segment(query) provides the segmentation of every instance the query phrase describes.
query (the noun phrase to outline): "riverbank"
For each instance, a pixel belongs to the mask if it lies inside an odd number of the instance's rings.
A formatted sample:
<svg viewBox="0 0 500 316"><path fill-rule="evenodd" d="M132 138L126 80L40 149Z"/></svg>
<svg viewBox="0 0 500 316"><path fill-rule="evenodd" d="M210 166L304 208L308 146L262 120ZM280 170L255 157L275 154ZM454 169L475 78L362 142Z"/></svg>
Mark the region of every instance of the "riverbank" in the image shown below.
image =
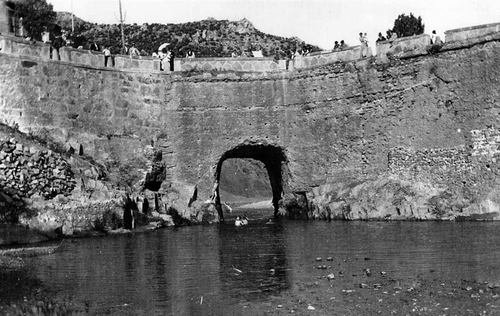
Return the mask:
<svg viewBox="0 0 500 316"><path fill-rule="evenodd" d="M0 315L36 315L51 316L88 315L85 310L85 304L69 297L61 300L61 296L52 289L47 288L32 272L33 264L33 257L18 257L6 255L0 255L0 278L2 281L0 288Z"/></svg>

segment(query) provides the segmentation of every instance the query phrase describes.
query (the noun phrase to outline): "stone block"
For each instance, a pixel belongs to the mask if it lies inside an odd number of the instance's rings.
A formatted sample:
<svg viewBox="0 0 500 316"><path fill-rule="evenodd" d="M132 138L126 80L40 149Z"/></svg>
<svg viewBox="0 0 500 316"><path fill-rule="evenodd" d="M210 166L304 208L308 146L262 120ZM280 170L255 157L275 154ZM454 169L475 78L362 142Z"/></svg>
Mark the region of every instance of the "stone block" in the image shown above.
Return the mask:
<svg viewBox="0 0 500 316"><path fill-rule="evenodd" d="M71 51L72 49L68 47L62 47L59 49L60 59L61 61L70 62L72 61L71 56Z"/></svg>
<svg viewBox="0 0 500 316"><path fill-rule="evenodd" d="M104 65L104 54L99 52L90 52L89 55L90 66L95 67L103 67Z"/></svg>

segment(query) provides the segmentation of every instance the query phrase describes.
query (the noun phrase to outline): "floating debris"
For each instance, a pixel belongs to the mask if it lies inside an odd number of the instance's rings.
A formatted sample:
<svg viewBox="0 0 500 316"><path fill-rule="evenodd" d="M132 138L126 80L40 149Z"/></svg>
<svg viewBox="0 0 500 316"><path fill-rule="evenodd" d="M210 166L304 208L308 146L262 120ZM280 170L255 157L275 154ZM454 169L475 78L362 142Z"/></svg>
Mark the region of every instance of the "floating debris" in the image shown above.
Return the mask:
<svg viewBox="0 0 500 316"><path fill-rule="evenodd" d="M327 274L327 278L329 281L334 279L335 277L333 273L332 273L328 275Z"/></svg>
<svg viewBox="0 0 500 316"><path fill-rule="evenodd" d="M232 269L237 272L240 273L244 272L243 271L238 269L233 266Z"/></svg>

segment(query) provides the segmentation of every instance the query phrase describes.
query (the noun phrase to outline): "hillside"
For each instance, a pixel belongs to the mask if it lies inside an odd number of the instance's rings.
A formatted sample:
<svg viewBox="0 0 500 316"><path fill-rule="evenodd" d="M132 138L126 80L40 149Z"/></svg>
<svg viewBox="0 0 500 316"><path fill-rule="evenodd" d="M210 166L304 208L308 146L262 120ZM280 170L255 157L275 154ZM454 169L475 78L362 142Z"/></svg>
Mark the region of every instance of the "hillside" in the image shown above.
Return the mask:
<svg viewBox="0 0 500 316"><path fill-rule="evenodd" d="M133 44L145 55L150 55L157 50L162 43L170 43L170 49L177 57L183 57L190 48L197 57L230 57L233 52L239 55L245 51L251 51L262 50L263 55L269 57L275 57L278 48L281 55L297 49L307 49L311 52L321 50L316 46L310 45L295 37L287 38L264 33L255 28L251 22L245 19L238 21L218 20L210 18L205 20L178 24L171 24L145 23L141 25L135 24L124 24L125 37L129 47ZM102 46L111 46L112 52L117 53L121 50L121 33L119 24L101 24L91 23L75 17L74 22L74 32L71 36L74 47L82 46L87 50L93 41ZM71 14L67 12L57 12L57 23L63 30L71 30Z"/></svg>
<svg viewBox="0 0 500 316"><path fill-rule="evenodd" d="M247 201L252 202L266 200L270 200L272 197L272 192L267 171L262 162L252 159L229 159L223 162L220 179L220 194L223 201L232 202L239 201Z"/></svg>

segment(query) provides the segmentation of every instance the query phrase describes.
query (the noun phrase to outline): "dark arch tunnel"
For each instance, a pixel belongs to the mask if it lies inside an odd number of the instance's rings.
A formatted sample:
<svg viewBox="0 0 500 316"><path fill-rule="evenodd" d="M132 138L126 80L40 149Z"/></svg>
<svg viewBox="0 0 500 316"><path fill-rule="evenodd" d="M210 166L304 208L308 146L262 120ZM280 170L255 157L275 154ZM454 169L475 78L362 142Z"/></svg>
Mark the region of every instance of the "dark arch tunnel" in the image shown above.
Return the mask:
<svg viewBox="0 0 500 316"><path fill-rule="evenodd" d="M279 202L282 196L283 189L283 185L286 175L286 157L282 148L266 144L254 143L256 144L248 144L240 145L224 153L217 164L216 173L216 181L219 182L223 163L226 159L243 158L249 158L261 161L264 165L269 177L272 193L272 203L274 210L274 215L277 216ZM216 188L216 205L219 212L219 215L223 221L223 217L218 186Z"/></svg>

